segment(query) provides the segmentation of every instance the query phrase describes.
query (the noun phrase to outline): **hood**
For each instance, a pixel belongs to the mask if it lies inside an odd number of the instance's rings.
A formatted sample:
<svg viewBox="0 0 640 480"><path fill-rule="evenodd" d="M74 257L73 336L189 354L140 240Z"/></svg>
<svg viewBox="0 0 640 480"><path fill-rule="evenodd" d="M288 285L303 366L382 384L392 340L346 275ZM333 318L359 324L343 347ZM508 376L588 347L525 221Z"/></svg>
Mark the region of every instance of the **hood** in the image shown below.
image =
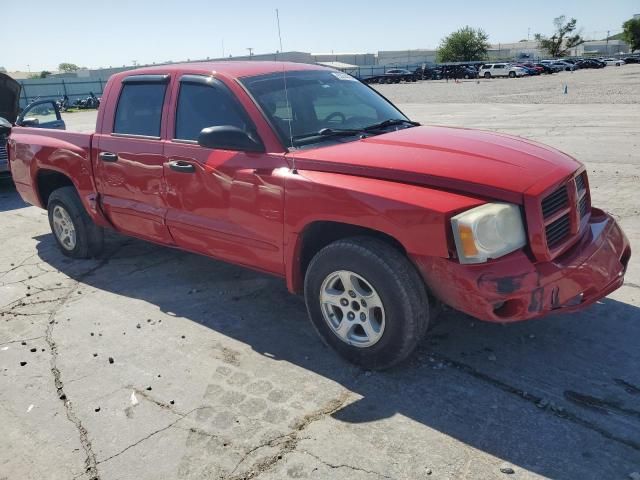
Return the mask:
<svg viewBox="0 0 640 480"><path fill-rule="evenodd" d="M19 111L19 99L21 90L21 86L17 81L5 74L0 73L0 117L3 117L11 123L14 124L17 118Z"/></svg>
<svg viewBox="0 0 640 480"><path fill-rule="evenodd" d="M550 147L525 139L498 133L451 127L422 126L400 130L351 142L294 152L297 170L315 170L385 179L446 189L522 204L524 194L530 189L550 186L575 172L582 165L571 157Z"/></svg>

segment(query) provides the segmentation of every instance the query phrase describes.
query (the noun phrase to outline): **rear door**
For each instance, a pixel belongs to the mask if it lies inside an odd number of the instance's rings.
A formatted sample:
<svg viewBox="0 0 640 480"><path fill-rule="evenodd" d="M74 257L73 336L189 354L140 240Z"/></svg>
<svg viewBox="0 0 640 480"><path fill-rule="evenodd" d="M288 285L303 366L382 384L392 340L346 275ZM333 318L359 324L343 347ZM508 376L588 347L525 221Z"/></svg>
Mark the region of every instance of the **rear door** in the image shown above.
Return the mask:
<svg viewBox="0 0 640 480"><path fill-rule="evenodd" d="M115 110L105 112L104 122L112 121L111 125L103 125L101 134L96 134L94 140L96 157L94 161L97 189L100 194L102 207L106 215L117 229L125 233L161 243L171 244L172 240L164 220L167 209L164 198L163 169L164 158L161 137L162 127L166 114L164 104L168 89L169 75L155 74L151 75L133 75L122 79L119 93L115 91L116 101ZM110 101L104 105L114 105Z"/></svg>
<svg viewBox="0 0 640 480"><path fill-rule="evenodd" d="M20 126L40 128L58 129L65 130L65 125L55 101L51 100L42 100L31 103L21 112L16 121L16 125Z"/></svg>

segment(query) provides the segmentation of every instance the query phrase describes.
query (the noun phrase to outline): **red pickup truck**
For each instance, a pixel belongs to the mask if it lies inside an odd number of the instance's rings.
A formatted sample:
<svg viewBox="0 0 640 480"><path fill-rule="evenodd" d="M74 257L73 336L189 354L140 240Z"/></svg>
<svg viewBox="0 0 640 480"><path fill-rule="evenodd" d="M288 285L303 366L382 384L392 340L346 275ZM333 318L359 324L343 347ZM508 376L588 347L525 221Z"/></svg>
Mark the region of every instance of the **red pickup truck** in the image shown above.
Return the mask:
<svg viewBox="0 0 640 480"><path fill-rule="evenodd" d="M456 128L417 125L374 90L346 74L318 66L275 62L227 62L161 66L114 74L107 84L93 135L42 128L13 127L8 140L10 167L17 189L25 201L48 210L52 231L63 254L76 258L95 256L101 251L104 228L249 267L285 278L290 292L304 294L310 318L323 340L351 361L368 368L386 368L407 357L422 338L442 303L485 321L510 322L583 308L620 287L630 256L629 242L613 218L592 205L585 166L564 153L531 141L502 134Z"/></svg>

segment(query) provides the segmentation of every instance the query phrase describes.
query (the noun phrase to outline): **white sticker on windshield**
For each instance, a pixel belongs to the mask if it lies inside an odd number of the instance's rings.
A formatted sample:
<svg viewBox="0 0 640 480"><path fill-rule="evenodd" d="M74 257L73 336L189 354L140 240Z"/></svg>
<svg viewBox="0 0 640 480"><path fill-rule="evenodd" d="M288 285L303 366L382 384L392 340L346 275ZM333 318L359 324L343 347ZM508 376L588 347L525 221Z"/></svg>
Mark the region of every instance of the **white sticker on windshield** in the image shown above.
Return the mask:
<svg viewBox="0 0 640 480"><path fill-rule="evenodd" d="M352 76L342 72L332 72L333 76L334 76L340 80L355 81L357 81L357 79L353 77Z"/></svg>

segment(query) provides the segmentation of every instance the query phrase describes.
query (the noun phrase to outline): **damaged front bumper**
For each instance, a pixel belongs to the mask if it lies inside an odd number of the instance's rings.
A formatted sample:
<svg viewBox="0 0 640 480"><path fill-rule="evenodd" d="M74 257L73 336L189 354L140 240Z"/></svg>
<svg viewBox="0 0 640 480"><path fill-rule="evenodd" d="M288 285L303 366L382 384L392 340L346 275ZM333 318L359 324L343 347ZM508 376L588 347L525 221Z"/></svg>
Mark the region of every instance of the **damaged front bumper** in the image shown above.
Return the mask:
<svg viewBox="0 0 640 480"><path fill-rule="evenodd" d="M593 208L588 227L580 240L567 252L550 262L533 262L524 251L515 252L500 259L477 265L462 265L450 259L419 257L414 259L431 291L445 304L482 320L501 322L519 321L539 317L554 312L563 312L579 310L604 297L621 286L631 253L628 240L614 219L603 211Z"/></svg>

